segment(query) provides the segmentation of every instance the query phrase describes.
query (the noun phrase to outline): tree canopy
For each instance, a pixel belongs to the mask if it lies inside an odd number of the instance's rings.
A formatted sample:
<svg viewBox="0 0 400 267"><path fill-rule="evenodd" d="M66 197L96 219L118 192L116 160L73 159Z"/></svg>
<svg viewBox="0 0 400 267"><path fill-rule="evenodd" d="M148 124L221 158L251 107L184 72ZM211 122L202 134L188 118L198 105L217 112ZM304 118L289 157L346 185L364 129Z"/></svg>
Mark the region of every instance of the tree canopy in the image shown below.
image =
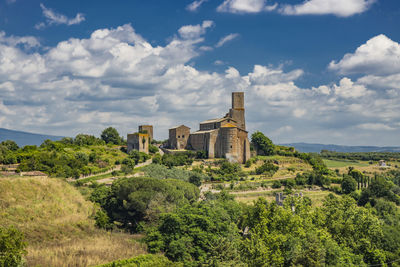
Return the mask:
<svg viewBox="0 0 400 267"><path fill-rule="evenodd" d="M111 127L107 127L109 128L104 129L101 134L101 139L105 141L108 145L110 143L116 145L121 144L121 138L118 132L115 128Z"/></svg>
<svg viewBox="0 0 400 267"><path fill-rule="evenodd" d="M274 145L272 141L260 131L256 131L256 132L252 134L251 138L251 142L257 152L258 155L270 155L274 154Z"/></svg>

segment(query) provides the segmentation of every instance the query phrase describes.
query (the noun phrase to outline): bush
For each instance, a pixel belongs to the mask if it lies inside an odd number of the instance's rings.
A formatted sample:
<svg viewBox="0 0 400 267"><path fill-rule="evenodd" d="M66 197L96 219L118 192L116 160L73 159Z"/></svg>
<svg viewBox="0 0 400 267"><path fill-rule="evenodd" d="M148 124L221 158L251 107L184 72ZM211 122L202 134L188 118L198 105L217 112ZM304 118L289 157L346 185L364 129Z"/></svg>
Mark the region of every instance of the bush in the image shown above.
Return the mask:
<svg viewBox="0 0 400 267"><path fill-rule="evenodd" d="M206 175L198 172L179 169L174 167L170 168L167 167L163 165L155 164L154 163L149 165L145 166L141 169L148 177L160 179L169 179L167 178L182 180L188 182L190 177L194 175L198 176L201 180L206 180L210 178Z"/></svg>
<svg viewBox="0 0 400 267"><path fill-rule="evenodd" d="M349 194L353 192L357 189L357 181L352 177L348 175L345 175L343 179L341 184L342 192L345 194Z"/></svg>
<svg viewBox="0 0 400 267"><path fill-rule="evenodd" d="M296 184L294 179L289 179L285 180L285 190L286 188L288 189L292 189Z"/></svg>
<svg viewBox="0 0 400 267"><path fill-rule="evenodd" d="M275 180L272 185L272 188L276 189L277 188L281 188L282 185L280 181L279 180Z"/></svg>
<svg viewBox="0 0 400 267"><path fill-rule="evenodd" d="M256 174L268 174L269 176L273 176L273 174L274 174L278 171L279 167L270 162L266 162L261 166L257 168L256 169Z"/></svg>
<svg viewBox="0 0 400 267"><path fill-rule="evenodd" d="M306 177L305 177L302 175L298 173L295 178L295 183L298 185L305 185L307 181Z"/></svg>
<svg viewBox="0 0 400 267"><path fill-rule="evenodd" d="M192 155L191 155L184 153L179 153L175 154L164 154L162 157L162 164L170 168L171 168L174 166L179 166L190 165L194 162L193 161Z"/></svg>
<svg viewBox="0 0 400 267"><path fill-rule="evenodd" d="M159 151L158 147L150 144L149 147L149 152L152 154L158 153Z"/></svg>
<svg viewBox="0 0 400 267"><path fill-rule="evenodd" d="M136 166L138 163L142 163L151 158L151 156L143 152L139 152L138 150L132 150L129 154L129 158L133 160L134 160Z"/></svg>
<svg viewBox="0 0 400 267"><path fill-rule="evenodd" d="M198 188L201 185L202 181L202 175L198 173L196 173L194 172L189 178L189 182L197 186Z"/></svg>
<svg viewBox="0 0 400 267"><path fill-rule="evenodd" d="M97 267L152 267L164 266L167 267L178 267L183 265L179 265L181 264L171 262L169 259L164 256L160 255L146 254L148 255L142 255L134 257L135 258L114 261L110 263L104 264Z"/></svg>
<svg viewBox="0 0 400 267"><path fill-rule="evenodd" d="M207 152L202 150L198 151L196 153L196 158L199 159L207 159L208 157Z"/></svg>
<svg viewBox="0 0 400 267"><path fill-rule="evenodd" d="M7 229L0 226L0 266L22 266L24 261L23 256L27 253L25 249L27 244L22 240L24 239L23 234L16 229L12 227Z"/></svg>
<svg viewBox="0 0 400 267"><path fill-rule="evenodd" d="M95 225L100 228L104 229L109 230L113 228L113 224L110 222L110 218L108 217L107 213L100 209L100 210L97 211L95 215Z"/></svg>
<svg viewBox="0 0 400 267"><path fill-rule="evenodd" d="M258 155L273 155L274 153L274 145L271 140L267 137L261 132L257 131L258 132L253 133L251 137L251 142L254 147L256 150Z"/></svg>

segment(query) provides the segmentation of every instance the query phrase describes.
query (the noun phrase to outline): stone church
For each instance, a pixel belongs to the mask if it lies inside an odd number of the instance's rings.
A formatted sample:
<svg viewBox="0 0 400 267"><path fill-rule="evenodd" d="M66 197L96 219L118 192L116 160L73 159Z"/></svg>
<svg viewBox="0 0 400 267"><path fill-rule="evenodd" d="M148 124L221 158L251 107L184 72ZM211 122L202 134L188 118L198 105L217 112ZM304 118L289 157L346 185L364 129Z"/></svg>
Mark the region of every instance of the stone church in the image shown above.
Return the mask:
<svg viewBox="0 0 400 267"><path fill-rule="evenodd" d="M199 151L201 150L206 151L209 158L220 158L224 157L233 162L245 163L250 157L250 144L245 124L244 92L232 92L232 107L229 111L223 118L207 120L200 123L200 129L194 133L190 133L190 128L184 125L179 126L169 129L169 134L168 145L170 149L186 149Z"/></svg>

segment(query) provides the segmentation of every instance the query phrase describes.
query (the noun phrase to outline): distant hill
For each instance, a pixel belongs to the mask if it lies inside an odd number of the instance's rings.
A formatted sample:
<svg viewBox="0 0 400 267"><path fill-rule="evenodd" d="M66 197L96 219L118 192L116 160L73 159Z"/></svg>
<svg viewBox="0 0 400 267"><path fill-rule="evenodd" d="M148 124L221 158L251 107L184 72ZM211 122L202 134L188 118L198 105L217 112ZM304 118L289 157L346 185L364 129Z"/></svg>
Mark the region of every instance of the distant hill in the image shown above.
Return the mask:
<svg viewBox="0 0 400 267"><path fill-rule="evenodd" d="M54 141L59 140L63 138L63 136L56 136L40 134L31 133L27 132L11 130L2 128L0 128L0 142L7 140L12 140L16 142L20 147L27 145L38 145L38 146L42 144L44 140L49 139Z"/></svg>
<svg viewBox="0 0 400 267"><path fill-rule="evenodd" d="M342 145L324 144L299 143L288 143L286 144L282 144L280 145L296 147L295 148L296 150L302 152L313 152L318 153L322 151L320 150L326 150L340 152L400 152L400 147L389 147L367 146L346 146Z"/></svg>

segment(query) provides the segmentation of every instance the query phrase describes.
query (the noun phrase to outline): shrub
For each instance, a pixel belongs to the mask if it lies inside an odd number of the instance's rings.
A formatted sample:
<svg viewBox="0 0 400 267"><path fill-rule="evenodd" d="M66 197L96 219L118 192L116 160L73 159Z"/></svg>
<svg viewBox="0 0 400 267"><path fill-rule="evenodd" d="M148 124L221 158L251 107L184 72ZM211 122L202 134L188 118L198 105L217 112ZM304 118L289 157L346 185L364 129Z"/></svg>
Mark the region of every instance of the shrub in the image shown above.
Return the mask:
<svg viewBox="0 0 400 267"><path fill-rule="evenodd" d="M353 192L357 189L357 181L352 177L348 175L345 175L343 179L341 184L342 192L345 194L349 194Z"/></svg>
<svg viewBox="0 0 400 267"><path fill-rule="evenodd" d="M110 222L110 218L108 217L107 213L100 209L100 210L97 211L95 215L95 225L100 228L104 229L109 230L113 228L113 224Z"/></svg>
<svg viewBox="0 0 400 267"><path fill-rule="evenodd" d="M271 176L277 172L279 168L279 167L270 162L266 162L261 166L257 168L256 169L256 174L269 174Z"/></svg>
<svg viewBox="0 0 400 267"><path fill-rule="evenodd" d="M23 234L16 229L12 227L7 229L7 228L0 227L0 266L23 266L23 257L26 253L26 243L22 240L24 239Z"/></svg>
<svg viewBox="0 0 400 267"><path fill-rule="evenodd" d="M177 267L182 266L182 265L175 263L174 263L169 260L165 256L159 255L148 254L146 255L142 255L134 257L135 258L114 261L110 263L104 264L97 267L128 267L126 266L135 267L155 267L160 266L173 267L173 266Z"/></svg>
<svg viewBox="0 0 400 267"><path fill-rule="evenodd" d="M208 157L207 152L202 150L198 151L196 153L196 158L199 159L207 159Z"/></svg>
<svg viewBox="0 0 400 267"><path fill-rule="evenodd" d="M251 142L254 147L256 150L258 155L270 155L274 154L274 145L271 140L267 137L261 132L257 131L258 132L253 133L251 137Z"/></svg>
<svg viewBox="0 0 400 267"><path fill-rule="evenodd" d="M275 180L272 185L273 186L271 187L276 189L277 188L281 188L282 185L280 181L279 180Z"/></svg>
<svg viewBox="0 0 400 267"><path fill-rule="evenodd" d="M152 154L158 153L159 151L158 147L150 144L149 147L149 152Z"/></svg>

